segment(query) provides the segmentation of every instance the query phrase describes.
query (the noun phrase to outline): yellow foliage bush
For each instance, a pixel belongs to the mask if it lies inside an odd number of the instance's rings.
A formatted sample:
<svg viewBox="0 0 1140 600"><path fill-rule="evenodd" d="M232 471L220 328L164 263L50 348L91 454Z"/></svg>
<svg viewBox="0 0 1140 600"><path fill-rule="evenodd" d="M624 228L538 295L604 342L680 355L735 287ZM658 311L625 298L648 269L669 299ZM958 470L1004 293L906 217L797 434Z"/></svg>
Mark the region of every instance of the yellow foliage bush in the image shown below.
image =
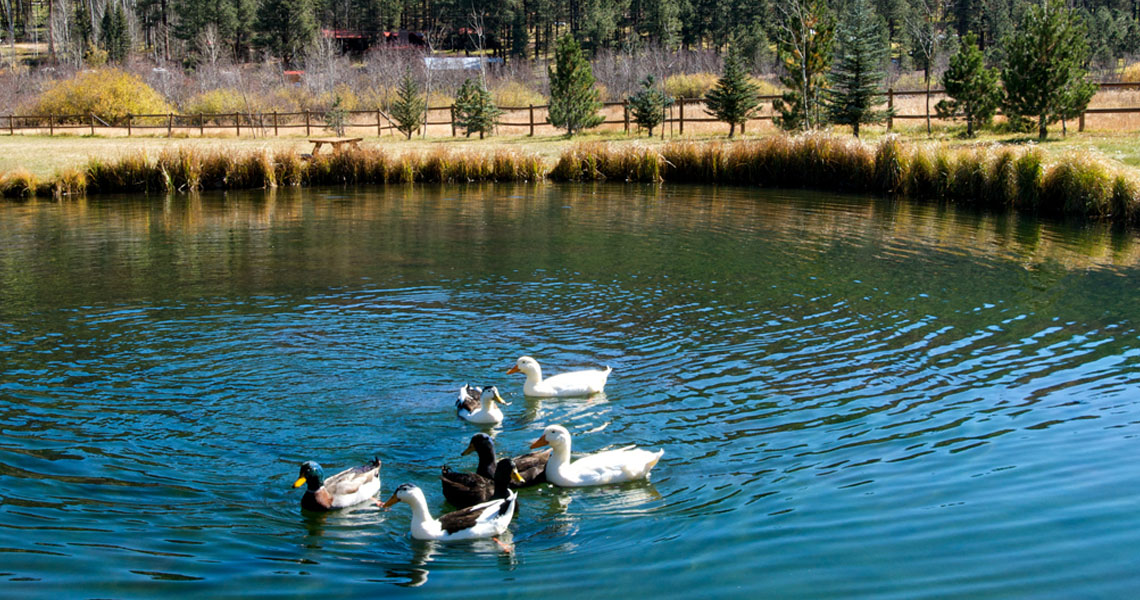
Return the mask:
<svg viewBox="0 0 1140 600"><path fill-rule="evenodd" d="M351 87L345 84L337 85L333 92L327 92L318 96L318 103L322 110L331 108L334 103L336 96L339 94L341 101L340 109L348 111L362 110L360 100L358 96Z"/></svg>
<svg viewBox="0 0 1140 600"><path fill-rule="evenodd" d="M704 72L685 74L676 74L667 77L664 82L664 86L666 93L675 98L697 98L702 96L715 85L719 78L718 74Z"/></svg>
<svg viewBox="0 0 1140 600"><path fill-rule="evenodd" d="M546 96L521 82L515 81L509 81L496 86L492 91L492 95L497 106L522 107L532 105L543 105L547 104Z"/></svg>
<svg viewBox="0 0 1140 600"><path fill-rule="evenodd" d="M1121 77L1121 82L1132 83L1140 82L1140 63L1132 63L1124 67Z"/></svg>
<svg viewBox="0 0 1140 600"><path fill-rule="evenodd" d="M78 73L74 78L56 82L38 96L35 110L40 114L71 115L85 115L93 113L104 119L118 119L130 114L162 114L172 112L172 107L152 88L137 76L117 69L103 69Z"/></svg>
<svg viewBox="0 0 1140 600"><path fill-rule="evenodd" d="M196 95L183 104L182 110L184 114L223 114L257 112L260 108L251 97L248 107L246 100L240 92L231 88L219 88Z"/></svg>

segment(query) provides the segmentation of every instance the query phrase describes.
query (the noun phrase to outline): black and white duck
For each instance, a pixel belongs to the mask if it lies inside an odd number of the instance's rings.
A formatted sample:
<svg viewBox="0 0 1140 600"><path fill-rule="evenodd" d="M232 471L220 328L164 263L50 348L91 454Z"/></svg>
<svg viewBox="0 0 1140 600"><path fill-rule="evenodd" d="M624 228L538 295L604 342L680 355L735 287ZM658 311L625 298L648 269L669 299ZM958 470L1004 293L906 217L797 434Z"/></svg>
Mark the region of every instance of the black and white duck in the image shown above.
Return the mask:
<svg viewBox="0 0 1140 600"><path fill-rule="evenodd" d="M438 519L432 517L422 490L413 484L401 484L383 505L386 509L401 501L411 505L412 517L410 529L413 538L421 540L454 541L494 537L504 533L513 517L518 493L508 487L509 481L522 479L509 459L503 459L496 470L494 499L442 515Z"/></svg>
<svg viewBox="0 0 1140 600"><path fill-rule="evenodd" d="M499 394L496 387L491 386L484 389L466 384L460 388L456 407L458 416L472 423L486 425L494 425L502 422L503 416L498 404L509 405ZM484 402L482 397L486 394L491 394L490 398Z"/></svg>

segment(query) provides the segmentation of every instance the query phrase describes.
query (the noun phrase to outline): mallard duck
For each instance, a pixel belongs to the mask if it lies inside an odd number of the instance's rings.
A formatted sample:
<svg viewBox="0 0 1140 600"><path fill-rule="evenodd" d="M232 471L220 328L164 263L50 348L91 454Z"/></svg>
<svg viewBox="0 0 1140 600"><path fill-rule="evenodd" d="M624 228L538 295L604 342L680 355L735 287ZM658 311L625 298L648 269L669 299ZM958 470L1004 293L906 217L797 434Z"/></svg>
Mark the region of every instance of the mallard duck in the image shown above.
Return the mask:
<svg viewBox="0 0 1140 600"><path fill-rule="evenodd" d="M579 487L623 482L647 478L650 472L664 453L663 449L655 452L637 449L631 447L592 454L571 462L571 437L567 429L558 425L552 425L545 428L542 436L531 445L531 449L548 445L554 450L546 468L547 481L559 487Z"/></svg>
<svg viewBox="0 0 1140 600"><path fill-rule="evenodd" d="M462 508L490 500L494 491L494 476L504 461L496 461L494 443L488 434L478 433L473 436L462 455L466 455L474 451L478 453L479 461L474 473L455 471L445 465L442 470L440 479L444 496L451 505ZM551 454L550 450L531 453L513 458L513 467L519 472L522 482L510 482L510 487L517 489L545 482L545 465Z"/></svg>
<svg viewBox="0 0 1140 600"><path fill-rule="evenodd" d="M313 511L325 511L349 506L367 501L379 491L381 482L379 475L381 461L377 458L367 464L347 469L325 479L322 467L314 461L307 461L301 465L298 478L293 485L293 489L307 483L307 488L301 500L302 508Z"/></svg>
<svg viewBox="0 0 1140 600"><path fill-rule="evenodd" d="M412 507L411 533L413 538L423 540L451 541L493 537L506 530L514 513L518 493L508 488L508 482L513 478L520 478L516 470L508 466L501 467L495 481L495 499L442 515L437 519L432 517L422 490L413 484L401 484L383 506L386 510L401 500Z"/></svg>
<svg viewBox="0 0 1140 600"><path fill-rule="evenodd" d="M603 370L586 370L564 373L543 379L541 367L536 360L528 356L518 358L515 365L508 370L506 374L523 373L527 376L524 386L524 394L533 397L551 397L584 396L602 392L612 368L607 367Z"/></svg>
<svg viewBox="0 0 1140 600"><path fill-rule="evenodd" d="M503 419L503 415L497 404L509 405L499 394L496 387L492 386L485 389L464 384L460 389L456 407L458 416L470 422L478 424L499 424ZM491 393L491 398L487 403L482 402L482 396L487 393Z"/></svg>

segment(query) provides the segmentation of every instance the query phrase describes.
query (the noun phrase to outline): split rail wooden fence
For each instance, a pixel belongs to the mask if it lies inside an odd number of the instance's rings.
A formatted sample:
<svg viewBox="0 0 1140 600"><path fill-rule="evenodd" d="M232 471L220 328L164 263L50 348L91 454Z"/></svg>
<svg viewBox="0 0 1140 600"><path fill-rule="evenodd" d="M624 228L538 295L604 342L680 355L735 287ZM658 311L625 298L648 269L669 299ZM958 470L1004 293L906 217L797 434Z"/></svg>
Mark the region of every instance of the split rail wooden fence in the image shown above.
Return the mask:
<svg viewBox="0 0 1140 600"><path fill-rule="evenodd" d="M324 113L316 111L200 114L129 114L119 119L105 119L97 115L8 115L0 117L0 131L13 135L30 131L52 135L69 132L89 133L94 136L97 131L119 130L130 136L137 132L142 134L193 135L205 136L207 131L262 136L278 136L303 129L307 137L326 130ZM503 118L495 124L501 133L514 133L520 130L533 137L540 130L557 132L546 120L548 105L519 106L502 106ZM666 109L659 135L684 135L686 124L718 122L703 110L703 101L698 98L682 98ZM346 127L355 130L374 129L378 137L387 134L399 135L395 123L382 109L347 111ZM452 137L460 134L455 121L455 106L429 107L425 127L449 126ZM627 134L634 127L628 102L608 102L603 104L604 114L620 113L619 117L607 116L602 125L621 125ZM887 108L895 109L898 98L921 96L944 97L944 89L896 91L892 89L887 92ZM1140 114L1139 107L1090 107L1078 118L1078 129L1084 131L1085 116L1091 114ZM920 120L928 118L924 111L918 114L894 112L887 122L888 130L892 129L896 120ZM1140 83L1100 83L1101 90L1140 88ZM773 114L762 114L750 121L771 121ZM763 107L780 96L762 96ZM439 118L441 112L447 119Z"/></svg>

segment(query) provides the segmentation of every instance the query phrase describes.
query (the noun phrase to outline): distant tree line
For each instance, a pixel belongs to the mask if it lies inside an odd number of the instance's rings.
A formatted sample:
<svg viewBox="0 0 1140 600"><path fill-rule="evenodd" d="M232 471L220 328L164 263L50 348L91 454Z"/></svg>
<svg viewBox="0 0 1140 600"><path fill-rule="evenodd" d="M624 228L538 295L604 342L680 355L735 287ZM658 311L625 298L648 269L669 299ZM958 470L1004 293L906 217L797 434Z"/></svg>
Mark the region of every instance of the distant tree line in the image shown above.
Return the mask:
<svg viewBox="0 0 1140 600"><path fill-rule="evenodd" d="M270 54L290 62L324 29L363 34L375 43L381 31L410 31L433 50L486 51L503 58L552 58L559 37L570 33L589 57L600 50L645 47L724 50L732 39L746 65L774 58L773 48L796 42L786 28L790 5L808 5L836 16L848 10L849 0L788 1L784 0L0 0L0 34L8 43L52 40L52 52L81 60L94 46L114 57L119 54L105 32L108 12L115 28L116 7L123 9L129 50L192 65L204 55L227 56L239 62ZM1003 60L1006 41L1031 8L1041 3L1033 0L867 0L870 8L882 22L884 50L895 64L928 70L939 60L929 47L972 32L979 48L991 62ZM1140 0L1076 0L1069 4L1086 27L1091 66L1113 67L1120 58L1140 53Z"/></svg>

